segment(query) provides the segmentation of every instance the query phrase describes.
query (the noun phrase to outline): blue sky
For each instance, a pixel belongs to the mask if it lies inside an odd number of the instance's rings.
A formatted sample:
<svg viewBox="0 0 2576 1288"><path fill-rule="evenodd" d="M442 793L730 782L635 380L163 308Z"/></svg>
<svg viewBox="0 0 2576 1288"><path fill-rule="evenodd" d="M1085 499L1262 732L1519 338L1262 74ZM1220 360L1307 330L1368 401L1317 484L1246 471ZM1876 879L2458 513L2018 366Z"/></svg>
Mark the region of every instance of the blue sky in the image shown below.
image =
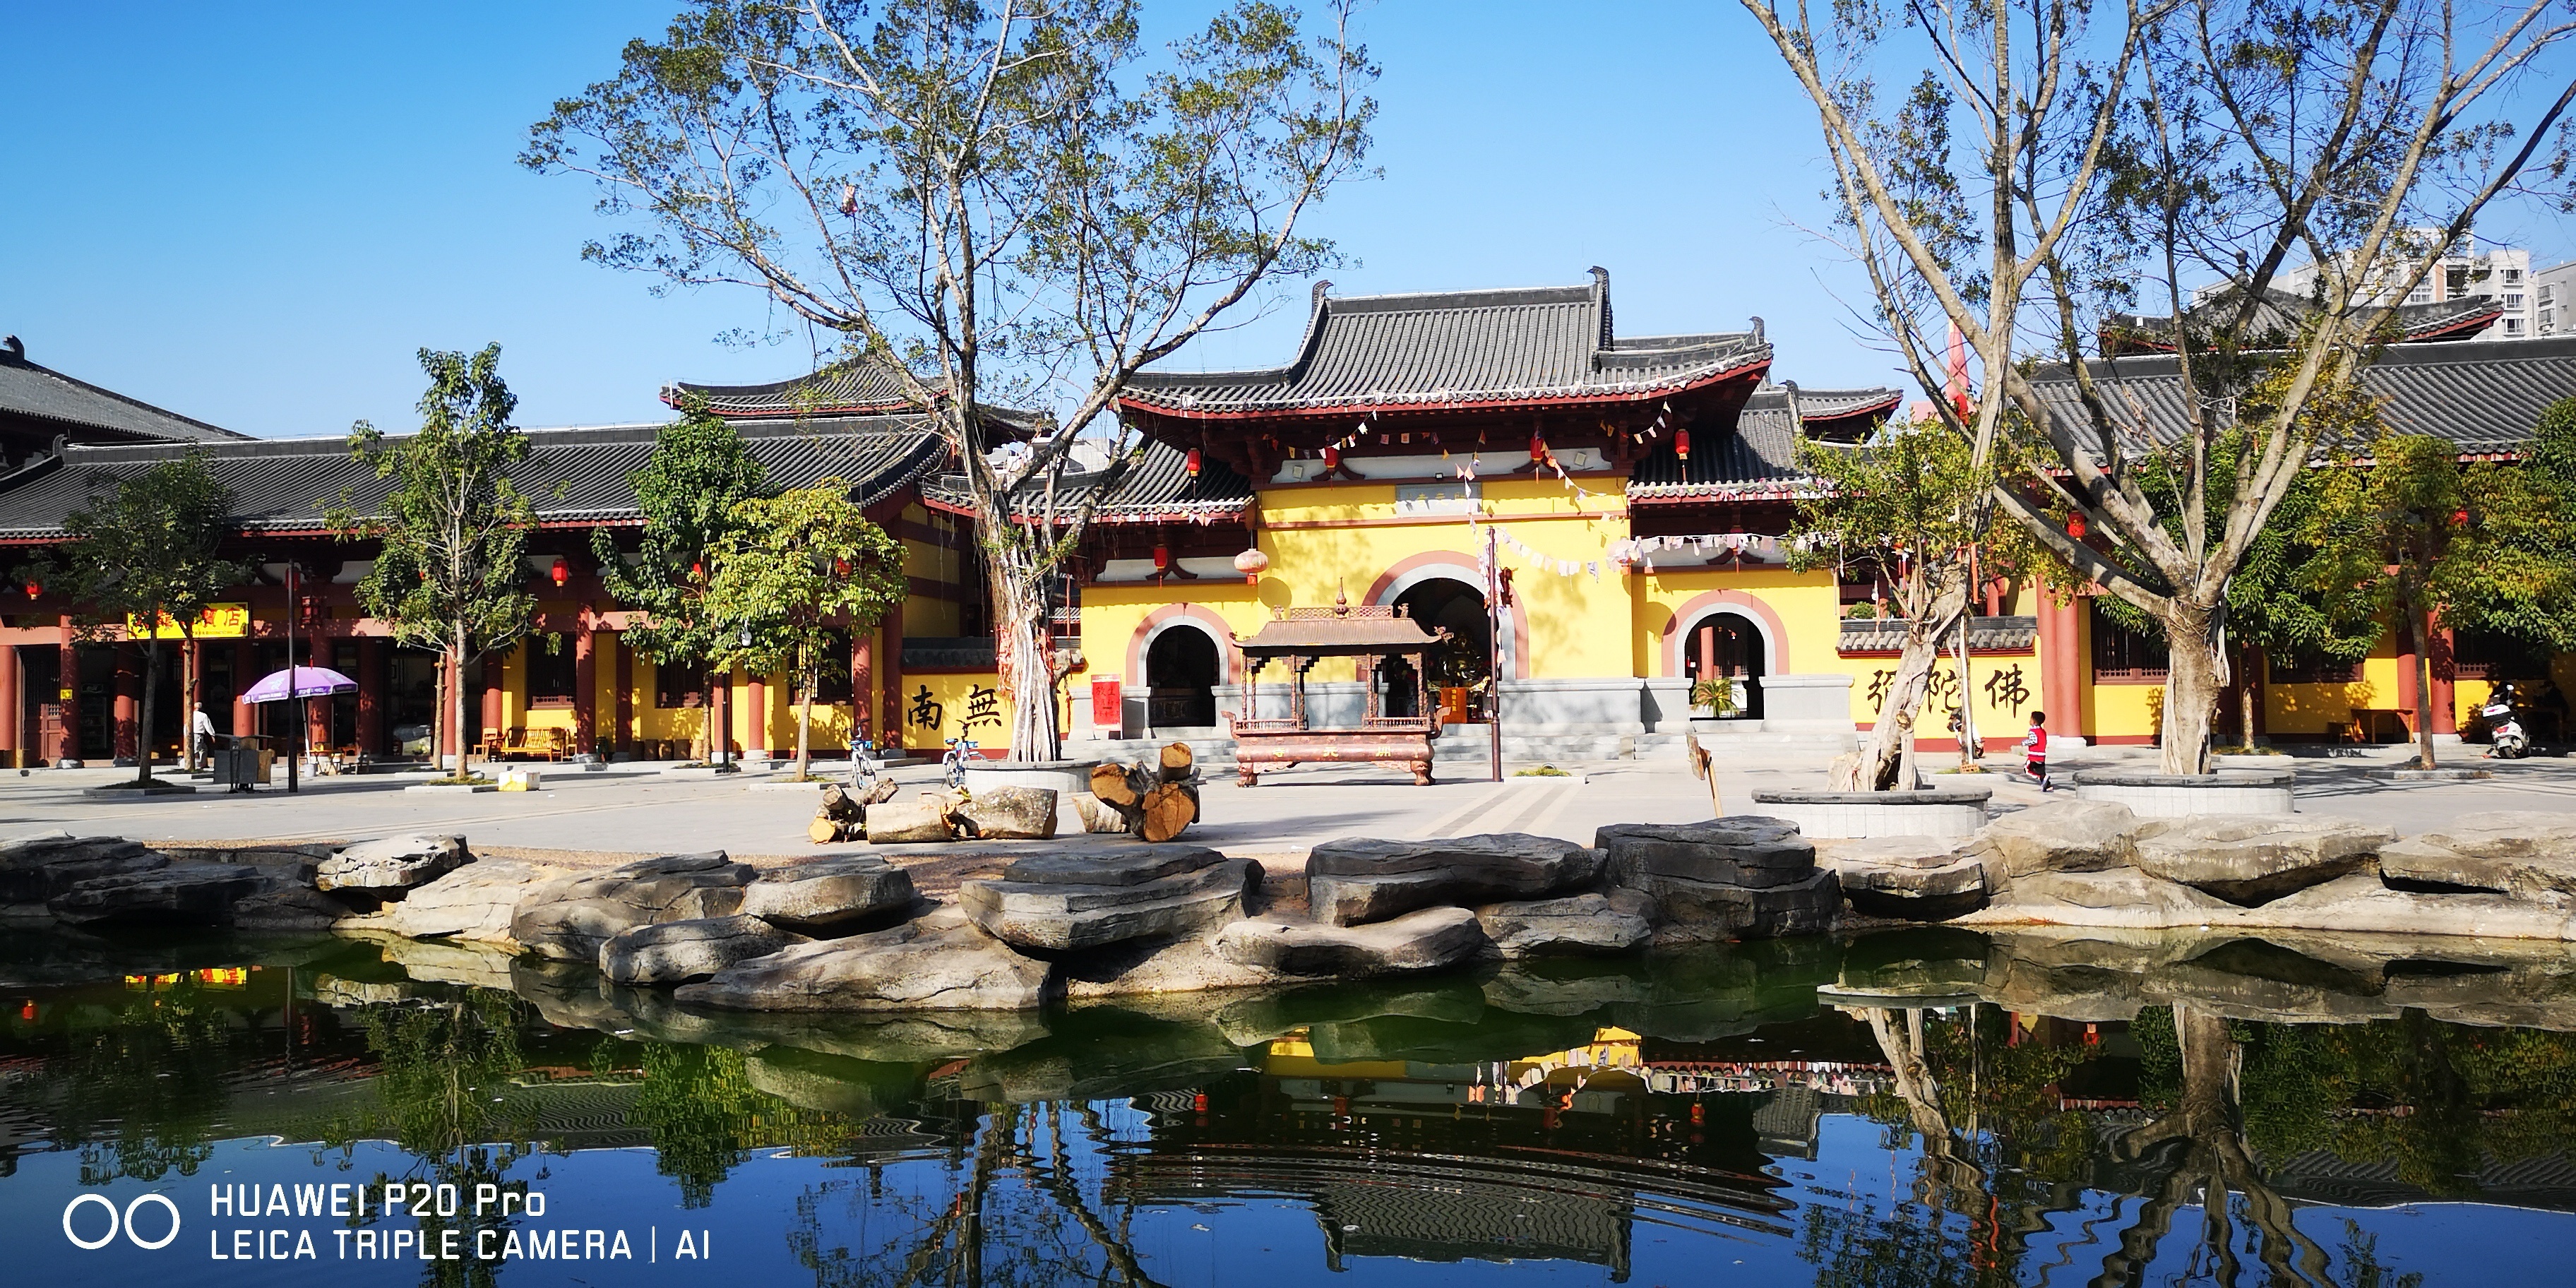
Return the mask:
<svg viewBox="0 0 2576 1288"><path fill-rule="evenodd" d="M34 361L192 416L257 435L336 434L363 416L390 430L414 424L418 347L467 348L498 339L524 425L658 419L664 381L767 381L804 370L804 344L729 349L716 335L770 322L764 300L744 290L649 295L646 280L580 263L582 240L607 233L586 179L535 176L512 163L527 128L556 98L608 73L624 40L659 31L673 4L580 2L359 5L47 4L18 0L0 39L0 116L12 178L0 203L0 330L21 335ZM1892 381L1891 363L1854 329L1857 272L1804 230L1822 220L1816 125L1776 57L1733 4L1388 1L1365 14L1363 35L1384 67L1377 181L1336 192L1315 224L1361 263L1332 275L1339 294L1581 281L1593 263L1611 270L1621 332L1732 329L1761 314L1780 350L1773 374L1814 386ZM1284 359L1303 322L1301 281L1269 315L1183 351L1181 366L1264 365ZM1163 0L1147 13L1174 28L1204 13L1203 0Z"/></svg>

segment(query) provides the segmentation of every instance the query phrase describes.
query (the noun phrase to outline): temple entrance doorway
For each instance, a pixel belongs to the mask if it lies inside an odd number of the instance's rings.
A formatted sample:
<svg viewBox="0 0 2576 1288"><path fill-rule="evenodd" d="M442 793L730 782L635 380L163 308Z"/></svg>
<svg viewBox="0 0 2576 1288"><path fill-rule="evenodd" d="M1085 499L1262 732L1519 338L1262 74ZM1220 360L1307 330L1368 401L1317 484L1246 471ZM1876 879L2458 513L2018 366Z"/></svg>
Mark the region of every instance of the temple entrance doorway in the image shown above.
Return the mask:
<svg viewBox="0 0 2576 1288"><path fill-rule="evenodd" d="M1218 724L1213 690L1220 673L1218 644L1206 631L1190 626L1174 626L1157 634L1148 647L1146 656L1147 708L1148 725L1155 729L1210 729Z"/></svg>
<svg viewBox="0 0 2576 1288"><path fill-rule="evenodd" d="M1433 701L1451 713L1451 718L1483 719L1491 673L1491 629L1485 598L1476 587L1456 579L1435 576L1407 589L1392 602L1428 631L1447 630L1451 638L1426 654L1427 682ZM1421 714L1412 709L1415 680L1410 663L1390 658L1378 665L1378 679L1386 715L1411 717Z"/></svg>
<svg viewBox="0 0 2576 1288"><path fill-rule="evenodd" d="M1700 618L1685 637L1684 674L1695 687L1702 678L1726 677L1735 680L1737 709L1724 719L1762 719L1762 693L1760 683L1765 667L1765 644L1754 622L1732 613L1716 613Z"/></svg>

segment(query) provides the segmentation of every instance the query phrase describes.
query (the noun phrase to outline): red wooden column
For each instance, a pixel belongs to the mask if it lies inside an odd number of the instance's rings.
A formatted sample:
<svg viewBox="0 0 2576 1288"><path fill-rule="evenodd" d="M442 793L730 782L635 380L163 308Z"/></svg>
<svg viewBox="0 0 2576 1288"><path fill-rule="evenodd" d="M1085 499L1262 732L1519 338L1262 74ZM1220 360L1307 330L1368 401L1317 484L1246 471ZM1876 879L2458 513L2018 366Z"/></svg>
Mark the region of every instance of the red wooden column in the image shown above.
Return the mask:
<svg viewBox="0 0 2576 1288"><path fill-rule="evenodd" d="M753 675L746 678L746 731L745 740L748 756L765 759L769 751L767 686L763 677Z"/></svg>
<svg viewBox="0 0 2576 1288"><path fill-rule="evenodd" d="M256 656L254 644L246 637L236 641L234 647L233 672L233 690L235 694L232 715L232 734L247 737L258 734L257 712L255 705L240 698L260 678L256 671Z"/></svg>
<svg viewBox="0 0 2576 1288"><path fill-rule="evenodd" d="M899 602L889 610L881 625L881 654L878 667L884 678L884 722L881 727L888 732L881 741L895 748L888 754L900 755L907 735L904 723L904 679L902 661L903 633L903 605Z"/></svg>
<svg viewBox="0 0 2576 1288"><path fill-rule="evenodd" d="M386 659L386 642L382 637L366 636L358 640L359 687L357 695L356 734L360 752L365 755L378 755L386 751L385 740L383 690L390 682Z"/></svg>
<svg viewBox="0 0 2576 1288"><path fill-rule="evenodd" d="M875 691L872 658L873 631L853 631L851 659L852 739L868 736L879 727L872 697Z"/></svg>
<svg viewBox="0 0 2576 1288"><path fill-rule="evenodd" d="M574 707L576 752L583 754L596 754L596 683L597 677L594 632L588 613L583 613L574 637L575 659L575 688Z"/></svg>
<svg viewBox="0 0 2576 1288"><path fill-rule="evenodd" d="M22 732L26 706L23 694L23 681L17 645L0 645L0 711L5 711L5 718L0 718L0 762L15 767L24 767Z"/></svg>
<svg viewBox="0 0 2576 1288"><path fill-rule="evenodd" d="M79 693L79 669L74 630L68 618L62 619L59 649L58 691L55 696L58 703L60 727L49 760L77 759L80 753L78 713Z"/></svg>
<svg viewBox="0 0 2576 1288"><path fill-rule="evenodd" d="M2429 713L2431 732L2437 735L2453 735L2457 734L2456 664L2453 631L2446 626L2437 626L2429 635L2431 674Z"/></svg>
<svg viewBox="0 0 2576 1288"><path fill-rule="evenodd" d="M141 682L137 646L130 644L114 645L115 668L113 706L112 756L121 759L135 758L144 741L138 726Z"/></svg>
<svg viewBox="0 0 2576 1288"><path fill-rule="evenodd" d="M635 719L633 650L622 643L622 632L609 634L609 644L614 656L614 715L613 748L618 751L632 751L635 740Z"/></svg>
<svg viewBox="0 0 2576 1288"><path fill-rule="evenodd" d="M485 660L485 679L481 699L481 725L486 736L505 729L505 707L503 681L506 671L503 658L496 655Z"/></svg>
<svg viewBox="0 0 2576 1288"><path fill-rule="evenodd" d="M2082 737L2081 669L2081 616L2085 606L2079 598L2061 603L2054 594L2042 591L2037 611L2041 678L2041 708L2049 714L2051 731Z"/></svg>

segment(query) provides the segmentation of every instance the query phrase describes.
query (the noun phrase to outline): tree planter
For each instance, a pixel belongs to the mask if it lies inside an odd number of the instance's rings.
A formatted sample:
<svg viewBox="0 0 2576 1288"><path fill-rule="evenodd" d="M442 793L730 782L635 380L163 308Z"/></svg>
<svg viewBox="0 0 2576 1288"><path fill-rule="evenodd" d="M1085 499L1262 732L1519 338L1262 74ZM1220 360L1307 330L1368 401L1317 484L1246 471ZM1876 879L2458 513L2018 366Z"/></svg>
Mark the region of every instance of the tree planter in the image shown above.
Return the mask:
<svg viewBox="0 0 2576 1288"><path fill-rule="evenodd" d="M1966 837L1987 823L1986 807L1991 795L1991 788L1944 788L1880 792L1758 791L1751 794L1759 813L1797 823L1802 834L1811 838L1864 838L1901 836Z"/></svg>
<svg viewBox="0 0 2576 1288"><path fill-rule="evenodd" d="M969 761L966 766L964 786L969 795L981 795L999 787L1046 788L1057 792L1059 835L1082 835L1085 825L1072 800L1076 795L1090 792L1090 771L1102 761L1094 758L1041 761Z"/></svg>
<svg viewBox="0 0 2576 1288"><path fill-rule="evenodd" d="M2285 769L2185 775L2088 771L2073 776L2078 799L2123 804L2142 818L2173 818L2200 815L2251 814L2284 814L2293 812L2292 773Z"/></svg>

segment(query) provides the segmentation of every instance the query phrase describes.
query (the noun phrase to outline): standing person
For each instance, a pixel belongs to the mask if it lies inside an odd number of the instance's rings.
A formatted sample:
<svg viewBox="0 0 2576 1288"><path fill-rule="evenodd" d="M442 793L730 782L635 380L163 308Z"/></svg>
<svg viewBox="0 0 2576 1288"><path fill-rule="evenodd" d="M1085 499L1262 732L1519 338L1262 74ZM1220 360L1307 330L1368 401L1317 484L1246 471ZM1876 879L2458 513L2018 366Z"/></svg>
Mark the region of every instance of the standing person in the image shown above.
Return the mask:
<svg viewBox="0 0 2576 1288"><path fill-rule="evenodd" d="M2027 772L2043 793L2054 790L2047 776L2046 762L2048 735L2045 726L2045 711L2033 710L2030 716L2030 726L2022 745L2025 750Z"/></svg>
<svg viewBox="0 0 2576 1288"><path fill-rule="evenodd" d="M201 704L194 707L191 723L191 734L196 750L195 762L201 766L210 763L211 753L217 733L216 728Z"/></svg>

